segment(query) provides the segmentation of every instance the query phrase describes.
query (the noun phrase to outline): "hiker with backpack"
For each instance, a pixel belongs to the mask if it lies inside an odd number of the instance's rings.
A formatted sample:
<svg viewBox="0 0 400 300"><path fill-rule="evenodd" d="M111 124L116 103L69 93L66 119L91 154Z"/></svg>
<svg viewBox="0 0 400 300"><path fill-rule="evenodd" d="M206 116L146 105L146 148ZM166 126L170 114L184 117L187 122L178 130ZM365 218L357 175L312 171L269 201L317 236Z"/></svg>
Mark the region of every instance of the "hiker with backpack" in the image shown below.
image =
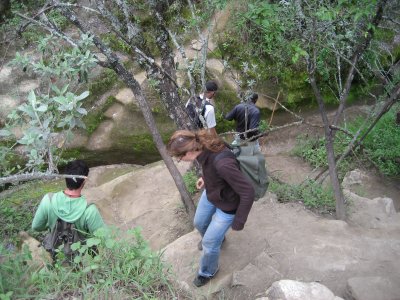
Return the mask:
<svg viewBox="0 0 400 300"><path fill-rule="evenodd" d="M259 134L258 128L260 123L260 111L255 105L258 99L258 93L252 93L249 97L246 102L241 103L235 106L225 117L225 119L230 121L232 120L236 120L236 132L243 133L239 135L241 141L247 140L247 144L256 146L257 149L260 149L258 140L256 136ZM249 130L252 131L245 132Z"/></svg>
<svg viewBox="0 0 400 300"><path fill-rule="evenodd" d="M89 234L93 234L96 230L106 226L97 208L94 204L88 204L85 198L81 193L86 181L84 178L66 178L66 190L55 193L48 193L43 197L35 214L32 224L32 229L36 231L41 231L48 230L50 231L46 236L42 244L52 255L55 259L56 250L60 244L64 243L64 251L66 255L72 255L71 250L65 248L70 247L71 243L83 240ZM65 174L70 175L79 175L88 177L89 169L86 163L81 160L75 160L68 163L65 170Z"/></svg>
<svg viewBox="0 0 400 300"><path fill-rule="evenodd" d="M205 285L217 273L219 266L218 264L221 246L227 232L230 227L235 231L242 230L254 201L255 191L249 179L240 171L238 162L235 156L225 145L224 141L206 130L194 132L186 130L179 130L172 135L167 146L168 153L179 160L188 161L197 160L201 166L203 174L196 184L197 189L205 188L198 203L194 219L194 225L199 232L202 238L198 246L199 250L203 250L198 273L193 282L195 286L199 287Z"/></svg>
<svg viewBox="0 0 400 300"><path fill-rule="evenodd" d="M214 81L208 81L205 85L205 89L204 93L199 95L193 100L189 99L185 106L190 117L198 129L206 128L213 134L217 135L215 128L216 124L215 110L212 101L218 89L218 84Z"/></svg>

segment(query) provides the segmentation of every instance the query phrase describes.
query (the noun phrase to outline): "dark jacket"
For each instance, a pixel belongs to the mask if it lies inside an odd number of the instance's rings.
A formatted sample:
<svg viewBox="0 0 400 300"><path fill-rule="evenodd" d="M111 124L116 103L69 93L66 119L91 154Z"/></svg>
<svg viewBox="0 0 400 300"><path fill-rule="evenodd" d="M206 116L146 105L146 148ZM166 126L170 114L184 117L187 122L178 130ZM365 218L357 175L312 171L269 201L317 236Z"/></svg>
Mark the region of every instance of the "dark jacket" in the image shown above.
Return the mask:
<svg viewBox="0 0 400 300"><path fill-rule="evenodd" d="M224 118L230 121L235 119L236 123L236 132L242 132L246 131L245 122L245 107L247 104L248 111L247 126L247 130L254 129L259 127L260 119L260 110L256 107L254 103L245 104L241 103L236 105L233 110L228 113ZM247 138L251 138L259 133L258 130L247 133ZM241 139L245 139L244 135L240 135Z"/></svg>
<svg viewBox="0 0 400 300"><path fill-rule="evenodd" d="M243 229L254 200L254 189L249 181L239 169L238 163L234 156L230 157L224 157L215 161L215 157L221 152L215 153L205 149L197 158L202 167L204 183L208 200L218 208L228 213L235 213L235 217L232 225L232 229L237 230ZM231 151L226 148L222 151Z"/></svg>

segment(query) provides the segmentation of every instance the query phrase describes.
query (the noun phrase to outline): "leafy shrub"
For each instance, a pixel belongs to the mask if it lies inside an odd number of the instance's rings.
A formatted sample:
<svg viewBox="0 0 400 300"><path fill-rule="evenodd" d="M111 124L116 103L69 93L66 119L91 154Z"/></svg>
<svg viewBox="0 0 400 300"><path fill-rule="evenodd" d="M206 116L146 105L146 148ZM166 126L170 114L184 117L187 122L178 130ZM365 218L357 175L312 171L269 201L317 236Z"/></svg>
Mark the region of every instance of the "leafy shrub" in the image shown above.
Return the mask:
<svg viewBox="0 0 400 300"><path fill-rule="evenodd" d="M183 179L186 186L190 194L193 195L198 191L196 187L196 183L198 178L195 171L193 170L187 172L183 175Z"/></svg>
<svg viewBox="0 0 400 300"><path fill-rule="evenodd" d="M0 240L4 243L13 247L18 243L18 239L17 235L19 231L25 231L38 238L39 234L31 231L31 225L34 213L41 198L48 192L54 192L60 189L63 184L60 180L55 181L45 182L32 182L19 186L17 190L11 193L8 191L3 193L7 193L0 197Z"/></svg>
<svg viewBox="0 0 400 300"><path fill-rule="evenodd" d="M72 244L72 248L79 251L80 255L76 256L71 267L56 263L51 267L38 271L34 271L26 267L22 262L30 257L26 252L21 254L12 253L0 245L0 256L2 260L0 291L0 296L12 292L12 296L16 298L64 299L68 298L103 299L172 299L176 297L168 278L169 274L167 269L162 262L160 254L152 252L146 241L142 238L139 227L124 233L116 229L108 230L102 229L97 231L94 237L88 239L86 246L79 243ZM95 256L88 255L88 251L90 246L96 246L99 253Z"/></svg>
<svg viewBox="0 0 400 300"><path fill-rule="evenodd" d="M293 152L296 155L301 157L310 163L314 167L323 167L327 166L327 160L325 144L325 138L309 138L309 139L304 136L299 136L297 140L297 144Z"/></svg>
<svg viewBox="0 0 400 300"><path fill-rule="evenodd" d="M104 113L106 112L108 108L110 108L115 101L115 97L111 96L109 96L103 106L99 108L89 112L88 113L87 115L83 117L83 123L84 121L86 127L86 131L90 134L92 134L106 117L105 117Z"/></svg>
<svg viewBox="0 0 400 300"><path fill-rule="evenodd" d="M329 213L335 211L335 202L333 193L331 189L327 189L322 186L314 181L309 180L303 184L297 185L292 184L280 183L274 180L271 180L270 185L270 191L276 194L280 202L295 202L302 201L307 208L314 209L322 213Z"/></svg>
<svg viewBox="0 0 400 300"><path fill-rule="evenodd" d="M358 155L358 161L365 164L369 158L378 168L382 174L389 176L400 176L400 166L399 162L400 154L400 132L398 126L395 122L396 112L399 106L396 106L383 116L364 140L362 144L364 152L356 151L352 153ZM315 139L311 139L301 136L298 141L297 145L294 150L294 154L303 158L315 167L327 167L327 160L325 144L325 138ZM343 153L350 141L350 137L338 131L335 140L334 148L336 157ZM338 165L339 176L344 175L348 170L355 167L357 161L348 157ZM349 131L355 133L366 120L361 117L348 124ZM362 136L366 129L359 134ZM363 127L368 128L368 125Z"/></svg>
<svg viewBox="0 0 400 300"><path fill-rule="evenodd" d="M400 132L399 125L396 125L396 112L400 109L400 104L394 107L387 113L383 116L372 130L367 136L363 142L364 150L365 155L374 162L374 163L379 169L381 173L390 176L400 176L400 162L399 164L400 156ZM361 118L356 120L352 128L355 128L364 121Z"/></svg>

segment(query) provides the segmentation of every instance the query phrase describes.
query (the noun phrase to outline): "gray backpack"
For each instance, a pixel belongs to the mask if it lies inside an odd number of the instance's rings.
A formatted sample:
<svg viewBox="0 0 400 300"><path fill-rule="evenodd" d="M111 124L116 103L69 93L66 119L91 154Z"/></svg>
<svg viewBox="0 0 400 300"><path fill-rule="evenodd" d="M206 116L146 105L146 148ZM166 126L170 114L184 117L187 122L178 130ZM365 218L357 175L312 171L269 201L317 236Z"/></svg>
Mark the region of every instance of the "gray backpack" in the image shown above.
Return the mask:
<svg viewBox="0 0 400 300"><path fill-rule="evenodd" d="M241 172L249 179L253 186L255 191L255 201L256 201L264 196L268 188L269 184L265 158L264 155L253 146L239 146L235 147L230 147L232 151L224 151L219 154L215 157L214 162L225 157L235 157L239 164Z"/></svg>
<svg viewBox="0 0 400 300"><path fill-rule="evenodd" d="M47 233L42 242L43 247L49 252L50 252L54 261L56 259L57 251L61 245L63 245L62 250L64 254L66 261L71 262L78 253L70 248L72 244L78 242L84 242L86 239L86 235L78 231L73 223L70 223L58 218L54 226L49 233ZM49 192L48 196L51 204L53 194ZM85 210L87 209L88 205Z"/></svg>

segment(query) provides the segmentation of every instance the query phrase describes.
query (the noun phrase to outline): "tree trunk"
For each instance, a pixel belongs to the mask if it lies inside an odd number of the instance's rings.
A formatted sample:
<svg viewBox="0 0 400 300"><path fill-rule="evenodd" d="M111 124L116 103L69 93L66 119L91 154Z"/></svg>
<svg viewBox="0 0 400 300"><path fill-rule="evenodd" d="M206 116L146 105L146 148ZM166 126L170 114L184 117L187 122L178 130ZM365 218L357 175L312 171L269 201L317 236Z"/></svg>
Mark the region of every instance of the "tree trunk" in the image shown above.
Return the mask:
<svg viewBox="0 0 400 300"><path fill-rule="evenodd" d="M346 216L345 209L345 201L344 197L338 177L337 172L335 157L334 150L334 146L333 148L334 142L333 133L331 130L329 134L325 134L326 138L326 145L327 157L329 169L329 173L334 194L336 202L336 218L340 220L345 220Z"/></svg>
<svg viewBox="0 0 400 300"><path fill-rule="evenodd" d="M329 126L329 122L324 104L323 99L316 82L315 75L314 71L315 63L309 61L309 68L308 70L310 82L318 103L319 109L324 126L324 130L326 141L325 147L326 147L330 178L334 193L336 204L336 218L344 221L346 216L345 212L344 197L341 188L337 173L335 158L334 147L334 135L332 131Z"/></svg>
<svg viewBox="0 0 400 300"><path fill-rule="evenodd" d="M179 129L192 129L193 125L181 100L177 86L167 78L163 76L160 81L159 87L161 91L161 96L167 110ZM170 38L164 23L160 19L156 18L157 25L157 46L160 52L162 68L176 79L176 74L173 50L170 45ZM157 1L150 1L150 4L155 13L157 13L164 18L164 14L167 10L169 3L164 0L159 0Z"/></svg>
<svg viewBox="0 0 400 300"><path fill-rule="evenodd" d="M132 91L138 103L144 117L146 123L149 128L156 146L173 178L178 189L182 197L182 201L188 214L190 219L194 219L195 207L193 201L184 183L179 171L176 167L172 159L167 152L161 136L158 130L150 108L143 94L140 86L133 76L120 62L118 58L112 50L104 45L100 39L87 28L84 26L73 12L67 9L61 9L63 15L84 33L92 35L95 46L107 57L108 62L112 68Z"/></svg>

